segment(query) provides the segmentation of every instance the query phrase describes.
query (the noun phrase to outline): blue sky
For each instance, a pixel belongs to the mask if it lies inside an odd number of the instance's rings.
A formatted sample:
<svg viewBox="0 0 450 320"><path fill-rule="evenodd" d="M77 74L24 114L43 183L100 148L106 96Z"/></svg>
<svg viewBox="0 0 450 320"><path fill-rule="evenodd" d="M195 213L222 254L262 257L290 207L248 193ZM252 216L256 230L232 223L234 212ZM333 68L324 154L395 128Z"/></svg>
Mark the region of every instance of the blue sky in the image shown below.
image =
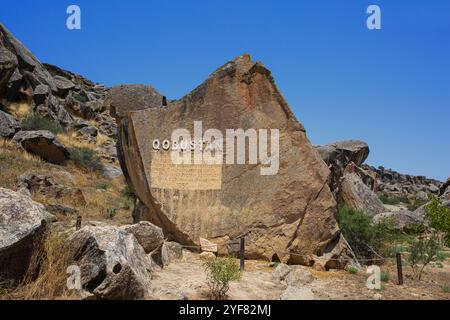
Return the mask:
<svg viewBox="0 0 450 320"><path fill-rule="evenodd" d="M132 1L71 0L1 0L0 19L41 61L52 63L107 85L123 83L143 83L152 85L169 98L179 98L200 84L215 68L243 53L250 53L254 60L260 60L273 72L276 82L300 121L304 124L312 143L319 144L351 138L361 139L369 143L371 149L368 164L381 165L405 173L427 176L444 180L450 175L450 0L417 1L343 0L295 1L236 0ZM380 5L382 12L382 30L372 32L366 28L366 8L371 4ZM82 15L82 30L72 32L66 28L66 8L71 4L80 5Z"/></svg>

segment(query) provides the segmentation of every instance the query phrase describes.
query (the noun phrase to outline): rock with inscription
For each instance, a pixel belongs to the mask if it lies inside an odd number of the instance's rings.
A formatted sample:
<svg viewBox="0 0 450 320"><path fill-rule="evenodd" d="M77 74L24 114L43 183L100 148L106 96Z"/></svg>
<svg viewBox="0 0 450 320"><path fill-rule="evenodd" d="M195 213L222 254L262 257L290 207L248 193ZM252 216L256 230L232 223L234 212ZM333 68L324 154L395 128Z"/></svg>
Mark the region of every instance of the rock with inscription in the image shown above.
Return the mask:
<svg viewBox="0 0 450 320"><path fill-rule="evenodd" d="M172 102L148 86L124 85L111 89L105 103L118 123L118 154L124 175L146 208L145 214L151 222L161 226L168 235L183 245L200 245L200 237L218 244L218 254L230 254L236 250L234 244L242 235L246 236L246 254L248 258L261 258L292 263L303 263L331 252L341 236L335 217L336 203L327 183L330 172L308 139L304 128L297 120L275 83L271 73L262 63L253 63L247 54L225 64L210 75L206 81L181 99ZM344 259L342 267L349 261Z"/></svg>

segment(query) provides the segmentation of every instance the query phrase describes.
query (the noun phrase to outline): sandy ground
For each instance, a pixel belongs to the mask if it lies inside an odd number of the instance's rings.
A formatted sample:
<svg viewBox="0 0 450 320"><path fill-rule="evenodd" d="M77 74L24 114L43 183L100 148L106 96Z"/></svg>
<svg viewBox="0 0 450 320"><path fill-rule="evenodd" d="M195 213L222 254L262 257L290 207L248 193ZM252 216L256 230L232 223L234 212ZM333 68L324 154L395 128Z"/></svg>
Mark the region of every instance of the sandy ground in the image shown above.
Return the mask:
<svg viewBox="0 0 450 320"><path fill-rule="evenodd" d="M450 259L440 264L435 264L428 266L421 282L412 279L412 274L408 268L404 268L405 284L401 286L396 284L397 278L395 265L388 264L381 266L382 272L389 273L390 279L382 284L382 290L375 291L367 288L366 283L367 276L364 268L357 274L353 274L340 270L335 270L324 272L300 266L294 266L310 271L316 280L304 287L310 289L314 294L314 299L337 300L370 299L393 300L391 299L412 300L428 299L435 300L450 300L450 293L445 293L441 286L446 285L450 286ZM183 259L171 263L168 267L154 272L152 276L152 284L151 291L154 299L182 299L195 300L208 298L208 288L206 284L206 278L203 266L198 254L184 251ZM243 273L240 280L232 283L230 287L229 300L247 299L262 300L278 300L286 288L285 284L272 279L273 268L266 261L246 261L246 269Z"/></svg>

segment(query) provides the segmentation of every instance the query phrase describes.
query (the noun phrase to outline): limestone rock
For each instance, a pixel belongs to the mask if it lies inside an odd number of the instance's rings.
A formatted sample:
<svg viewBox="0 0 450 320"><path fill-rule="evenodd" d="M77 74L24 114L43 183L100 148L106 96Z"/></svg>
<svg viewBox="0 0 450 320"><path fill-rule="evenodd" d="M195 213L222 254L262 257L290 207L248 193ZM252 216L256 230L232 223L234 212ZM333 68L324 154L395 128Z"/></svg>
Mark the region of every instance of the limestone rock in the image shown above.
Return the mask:
<svg viewBox="0 0 450 320"><path fill-rule="evenodd" d="M183 257L183 248L179 243L170 241L165 241L160 248L156 249L151 255L153 259L159 266L164 267L168 266L172 261L180 259Z"/></svg>
<svg viewBox="0 0 450 320"><path fill-rule="evenodd" d="M111 164L102 164L102 176L108 179L114 179L122 175L123 174L120 168Z"/></svg>
<svg viewBox="0 0 450 320"><path fill-rule="evenodd" d="M276 268L272 274L272 278L277 281L284 281L287 276L291 271L291 267L285 264L281 263L276 267Z"/></svg>
<svg viewBox="0 0 450 320"><path fill-rule="evenodd" d="M148 290L150 283L150 275L149 273L152 269L152 263L132 233L127 230L111 226L104 225L102 226L87 226L73 234L69 240L70 246L74 253L74 264L80 268L81 272L81 284L83 289L93 295L94 298L99 299L117 300L118 299L144 299L148 294Z"/></svg>
<svg viewBox="0 0 450 320"><path fill-rule="evenodd" d="M14 136L13 141L29 152L35 154L39 156L45 160L52 163L59 164L63 162L68 159L70 154L67 148L60 143L53 134L49 131L43 130L37 131L20 131Z"/></svg>
<svg viewBox="0 0 450 320"><path fill-rule="evenodd" d="M315 148L321 157L331 170L330 181L330 186L332 190L336 190L338 188L340 180L343 175L344 171L349 163L352 162L357 166L362 165L369 155L369 148L366 142L358 140L345 140L319 146L315 146Z"/></svg>
<svg viewBox="0 0 450 320"><path fill-rule="evenodd" d="M378 214L373 217L373 220L376 224L384 219L387 219L393 222L396 229L401 230L407 230L423 224L424 220L422 216L413 212L406 210L399 210L401 211L389 212L385 212Z"/></svg>
<svg viewBox="0 0 450 320"><path fill-rule="evenodd" d="M105 102L119 125L118 155L124 175L148 210L153 220L178 242L188 245L199 245L199 238L206 238L218 244L219 253L228 254L232 249L225 244L245 233L249 239L246 251L248 258L264 258L270 260L276 255L281 261L300 262L302 255L322 255L333 248L329 245L340 233L335 217L335 201L327 183L329 171L310 143L303 127L297 120L276 86L269 70L263 64L252 62L248 56L244 55L226 64L217 70L202 84L189 94L177 101L168 101L152 88L140 86L121 86L113 88ZM177 181L185 176L176 174L174 167L170 177L159 173L157 167L171 160L164 161L167 154L153 150L152 141L156 139L162 141L169 138L174 129L183 128L193 133L194 121L201 121L204 129L215 128L225 134L226 129L260 129L279 130L280 138L280 166L276 175L261 175L261 169L267 166L267 157L255 164L222 164L206 177L202 186L191 187L202 180L198 169L187 164L184 169L191 172L187 182ZM173 181L173 185L160 185L157 181L159 176L165 176L165 181Z"/></svg>
<svg viewBox="0 0 450 320"><path fill-rule="evenodd" d="M290 272L289 272L285 279L286 283L290 286L295 287L301 287L305 285L309 284L314 281L314 277L313 276L309 271L301 269L294 269Z"/></svg>
<svg viewBox="0 0 450 320"><path fill-rule="evenodd" d="M143 221L129 226L125 226L123 229L133 234L139 243L147 254L152 252L156 249L160 248L164 242L164 237L162 229L146 221Z"/></svg>
<svg viewBox="0 0 450 320"><path fill-rule="evenodd" d="M46 225L55 218L51 214L46 211L43 205L33 201L30 197L4 188L0 188L0 282L7 281L18 282L27 270L28 266L36 245L41 237Z"/></svg>
<svg viewBox="0 0 450 320"><path fill-rule="evenodd" d="M356 210L359 210L364 212L368 215L372 217L376 215L385 211L383 204L376 194L365 185L356 173L346 173L342 178L339 190L339 201L344 205Z"/></svg>

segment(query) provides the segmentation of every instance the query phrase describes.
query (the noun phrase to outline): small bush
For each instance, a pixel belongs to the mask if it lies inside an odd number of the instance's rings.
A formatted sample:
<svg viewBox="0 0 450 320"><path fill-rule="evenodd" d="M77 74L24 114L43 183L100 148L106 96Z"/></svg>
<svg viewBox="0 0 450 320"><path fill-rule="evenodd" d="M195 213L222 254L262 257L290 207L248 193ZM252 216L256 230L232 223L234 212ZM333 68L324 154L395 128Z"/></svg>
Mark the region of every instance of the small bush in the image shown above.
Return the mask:
<svg viewBox="0 0 450 320"><path fill-rule="evenodd" d="M450 285L444 284L445 285L441 285L441 288L444 293L450 293Z"/></svg>
<svg viewBox="0 0 450 320"><path fill-rule="evenodd" d="M411 267L413 271L414 276L420 281L425 268L428 264L436 259L438 253L440 248L440 244L436 236L432 235L429 239L422 238L418 240L413 240L408 248L408 262Z"/></svg>
<svg viewBox="0 0 450 320"><path fill-rule="evenodd" d="M381 275L381 281L385 282L389 282L390 280L390 274L387 272L382 272Z"/></svg>
<svg viewBox="0 0 450 320"><path fill-rule="evenodd" d="M35 113L31 113L21 120L20 124L23 130L47 130L51 132L56 135L56 134L63 133L64 131L63 127L58 123L52 120Z"/></svg>
<svg viewBox="0 0 450 320"><path fill-rule="evenodd" d="M436 259L441 262L443 262L448 258L450 257L450 253L445 252L443 251L439 251L437 254Z"/></svg>
<svg viewBox="0 0 450 320"><path fill-rule="evenodd" d="M440 199L436 196L433 195L429 197L430 203L425 206L425 209L427 213L427 217L430 221L432 227L444 233L445 235L445 245L450 246L450 208L443 206Z"/></svg>
<svg viewBox="0 0 450 320"><path fill-rule="evenodd" d="M101 166L100 158L99 158L94 150L87 148L83 147L81 148L75 147L70 149L70 158L74 163L76 165L80 167L85 169L94 171L96 170L100 170Z"/></svg>
<svg viewBox="0 0 450 320"><path fill-rule="evenodd" d="M215 300L222 300L226 298L227 293L229 289L229 282L241 279L240 278L240 271L239 267L233 258L229 257L227 258L218 258L208 261L204 263L205 270L207 274L208 283L211 293L211 297Z"/></svg>
<svg viewBox="0 0 450 320"><path fill-rule="evenodd" d="M112 219L116 216L117 212L117 209L115 208L107 208L106 211L106 215L108 219Z"/></svg>
<svg viewBox="0 0 450 320"><path fill-rule="evenodd" d="M108 190L110 188L111 184L107 182L103 182L99 183L96 187L97 189L104 190Z"/></svg>
<svg viewBox="0 0 450 320"><path fill-rule="evenodd" d="M381 194L380 199L384 204L391 205L397 205L401 203L409 204L410 202L408 198L404 197L390 197L386 195L382 195Z"/></svg>
<svg viewBox="0 0 450 320"><path fill-rule="evenodd" d="M358 269L356 267L352 266L346 266L345 268L345 272L346 271L351 274L356 274L358 273Z"/></svg>
<svg viewBox="0 0 450 320"><path fill-rule="evenodd" d="M357 256L363 258L371 258L368 251L373 250L378 253L382 253L386 242L391 241L398 237L398 233L394 228L392 222L388 220L381 221L377 224L373 224L370 217L363 212L344 207L339 210L337 217L340 228L344 236Z"/></svg>

